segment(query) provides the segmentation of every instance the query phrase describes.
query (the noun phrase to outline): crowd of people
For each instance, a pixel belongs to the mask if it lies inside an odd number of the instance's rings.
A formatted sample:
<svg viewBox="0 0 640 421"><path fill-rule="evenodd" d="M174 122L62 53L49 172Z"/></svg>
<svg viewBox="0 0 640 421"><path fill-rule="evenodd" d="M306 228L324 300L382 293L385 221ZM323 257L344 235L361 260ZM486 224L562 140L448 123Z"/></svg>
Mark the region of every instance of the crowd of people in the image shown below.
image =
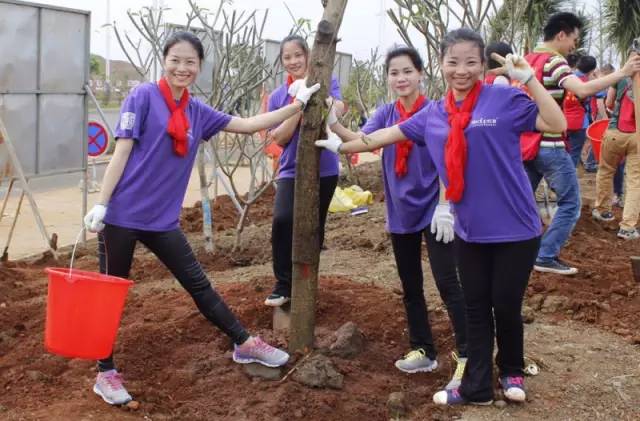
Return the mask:
<svg viewBox="0 0 640 421"><path fill-rule="evenodd" d="M381 169L385 194L386 222L402 289L409 334L408 352L394 363L404 373L437 371L438 361L425 300L421 253L424 238L433 278L450 317L456 344L456 369L450 381L432 397L436 404L490 404L493 399L494 340L498 349L495 361L506 400L525 402L523 325L520 311L532 269L571 276L578 271L558 258L581 212L577 165L594 170L593 154L585 150L586 128L593 120L611 115L597 169L597 198L592 216L601 221L613 221L611 206L623 203L624 211L618 236L623 239L640 238L636 226L640 205L640 169L630 77L640 70L640 56L633 54L619 71L609 66L598 67L593 56L579 56L573 68L567 59L574 51L584 23L570 12L553 15L544 27L543 40L526 58L516 55L506 43L486 44L479 34L463 27L442 37L438 59L448 88L443 98L426 98L421 91L424 63L414 48L401 47L390 50L385 59L385 76L397 100L379 106L357 133L346 128L338 121L345 108L337 80L333 79L329 88L328 138L315 141L322 149L319 170L319 227L322 240L330 200L338 183L339 155L382 149ZM291 300L293 208L297 147L304 106L319 86L307 87L305 80L309 64L309 49L304 39L293 34L282 41L279 56L287 76L285 83L270 94L267 113L244 119L220 113L189 95L189 88L199 73L204 53L200 41L188 32L178 32L168 39L164 49L164 76L160 81L141 85L125 100L117 129L115 153L106 171L99 201L85 217L86 228L99 234L100 272L128 277L136 244L139 240L164 263L192 297L202 314L235 342L233 360L239 363L257 362L269 366L285 365L289 355L249 334L212 287L177 223L198 143L222 131L249 133L268 128L268 138L282 147L277 178L271 241L275 286L263 304L280 307ZM131 400L111 356L98 362L98 374L93 390L109 404L121 404ZM534 193L543 178L556 195L558 208L549 226L543 229ZM614 199L614 178L624 164L624 190L618 185Z"/></svg>

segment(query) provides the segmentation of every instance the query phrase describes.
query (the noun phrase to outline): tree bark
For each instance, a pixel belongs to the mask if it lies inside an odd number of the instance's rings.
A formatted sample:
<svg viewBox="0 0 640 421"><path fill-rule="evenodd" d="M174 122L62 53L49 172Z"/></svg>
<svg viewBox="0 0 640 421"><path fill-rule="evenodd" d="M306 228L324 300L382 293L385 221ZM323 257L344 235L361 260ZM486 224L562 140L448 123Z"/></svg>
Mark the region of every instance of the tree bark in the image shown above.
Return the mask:
<svg viewBox="0 0 640 421"><path fill-rule="evenodd" d="M294 216L292 266L292 304L289 349L293 351L309 349L313 346L315 322L315 306L317 289L320 246L319 227L319 165L320 151L314 144L324 131L325 109L324 99L328 96L334 62L338 31L346 8L347 0L323 0L324 12L318 27L309 59L307 86L320 82L322 86L309 102L305 111L297 151L296 176L294 196Z"/></svg>

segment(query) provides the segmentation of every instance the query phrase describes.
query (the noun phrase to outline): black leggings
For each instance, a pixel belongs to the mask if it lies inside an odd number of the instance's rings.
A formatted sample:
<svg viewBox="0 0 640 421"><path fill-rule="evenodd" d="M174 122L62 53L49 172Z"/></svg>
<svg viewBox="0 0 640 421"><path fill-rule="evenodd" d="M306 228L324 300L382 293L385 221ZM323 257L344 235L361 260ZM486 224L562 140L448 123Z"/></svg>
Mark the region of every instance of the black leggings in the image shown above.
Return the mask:
<svg viewBox="0 0 640 421"><path fill-rule="evenodd" d="M172 273L192 297L201 313L213 324L219 328L237 344L241 344L248 339L249 335L222 299L212 287L206 275L196 259L186 238L180 229L164 232L152 232L132 229L106 224L105 228L99 235L99 246L100 272L112 275L121 277L128 278L137 241L143 243ZM105 371L115 368L112 356L98 362L98 370ZM105 257L105 247L108 252Z"/></svg>
<svg viewBox="0 0 640 421"><path fill-rule="evenodd" d="M294 198L295 179L291 178L278 179L274 205L272 228L272 253L273 269L276 279L276 283L273 293L284 296L291 297L292 271L292 253ZM320 190L319 194L320 208L320 241L323 245L325 225L329 206L338 182L338 176L320 177Z"/></svg>
<svg viewBox="0 0 640 421"><path fill-rule="evenodd" d="M540 244L540 237L524 241L501 243L468 243L456 236L455 243L458 269L466 303L468 332L467 341L468 360L460 389L461 396L470 401L479 402L493 399L493 357L494 336L496 337L498 349L496 360L500 376L523 376L524 363L523 324L521 314L522 304L531 271L535 262Z"/></svg>
<svg viewBox="0 0 640 421"><path fill-rule="evenodd" d="M452 324L455 337L457 350L460 357L466 357L466 319L464 298L461 286L457 275L453 244L448 244L437 242L428 225L423 232L400 234L391 233L391 240L399 276L401 280L404 294L403 299L408 321L410 344L413 349L423 348L430 359L435 359L437 355L429 322L423 287L423 276L421 256L423 234L426 241L430 265L435 282L441 297L446 306Z"/></svg>

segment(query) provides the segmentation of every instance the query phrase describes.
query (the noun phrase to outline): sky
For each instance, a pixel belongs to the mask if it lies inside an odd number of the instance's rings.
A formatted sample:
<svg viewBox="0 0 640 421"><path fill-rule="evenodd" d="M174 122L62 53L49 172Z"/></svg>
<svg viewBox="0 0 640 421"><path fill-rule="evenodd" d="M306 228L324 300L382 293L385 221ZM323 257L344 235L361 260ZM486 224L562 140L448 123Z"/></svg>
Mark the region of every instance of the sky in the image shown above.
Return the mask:
<svg viewBox="0 0 640 421"><path fill-rule="evenodd" d="M341 41L338 45L338 51L352 54L356 58L362 60L369 58L371 50L378 45L382 54L395 44L403 44L402 38L397 33L394 25L386 14L386 10L395 7L394 0L349 0L340 30ZM152 6L154 2L163 4L170 9L166 13L166 22L181 24L185 22L185 13L190 9L188 0L110 0L110 20L107 19L107 0L40 0L41 3L91 11L91 52L105 56L107 49L107 34L111 29L102 26L110 21L116 21L118 26L133 35L137 35L126 14L127 8L136 11L145 6ZM267 23L264 33L265 38L279 40L286 36L293 25L293 20L285 7L285 3L296 18L310 18L312 27L315 28L322 15L321 0L229 0L227 9L269 11ZM109 52L112 59L126 60L114 36L111 36ZM195 0L201 6L217 7L220 0ZM577 0L582 4L586 3L588 8L593 7L597 0ZM417 42L424 41L419 34L411 37Z"/></svg>

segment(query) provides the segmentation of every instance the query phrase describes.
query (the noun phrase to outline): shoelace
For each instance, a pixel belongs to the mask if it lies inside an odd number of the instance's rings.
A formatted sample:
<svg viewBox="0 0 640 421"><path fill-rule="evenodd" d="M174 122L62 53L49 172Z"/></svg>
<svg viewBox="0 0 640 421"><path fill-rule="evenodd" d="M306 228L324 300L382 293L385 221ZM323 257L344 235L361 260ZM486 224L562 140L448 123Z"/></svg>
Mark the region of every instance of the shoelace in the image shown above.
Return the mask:
<svg viewBox="0 0 640 421"><path fill-rule="evenodd" d="M406 360L411 360L420 359L426 357L426 353L425 352L422 348L418 348L420 349L413 350L406 354L404 358Z"/></svg>
<svg viewBox="0 0 640 421"><path fill-rule="evenodd" d="M104 376L104 379L111 390L116 391L121 390L123 387L123 379L122 375L118 373L114 373L114 374Z"/></svg>
<svg viewBox="0 0 640 421"><path fill-rule="evenodd" d="M507 377L506 382L509 385L519 386L523 386L524 382L524 381L523 377L517 376L513 377Z"/></svg>
<svg viewBox="0 0 640 421"><path fill-rule="evenodd" d="M455 369L453 377L456 379L461 379L463 375L466 363L467 362L461 362L459 357L458 357L457 353L453 352L452 353L452 357L453 359L456 363L456 369Z"/></svg>

